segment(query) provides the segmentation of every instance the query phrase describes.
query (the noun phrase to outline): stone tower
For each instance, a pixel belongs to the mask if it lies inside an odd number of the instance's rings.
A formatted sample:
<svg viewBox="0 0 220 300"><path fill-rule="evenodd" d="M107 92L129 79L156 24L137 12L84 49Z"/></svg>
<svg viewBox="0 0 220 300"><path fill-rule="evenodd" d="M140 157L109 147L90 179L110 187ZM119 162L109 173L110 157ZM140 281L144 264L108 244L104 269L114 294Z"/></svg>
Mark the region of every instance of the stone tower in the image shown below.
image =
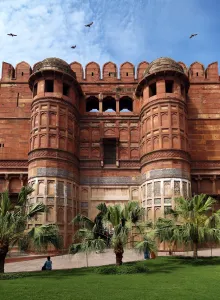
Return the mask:
<svg viewBox="0 0 220 300"><path fill-rule="evenodd" d="M79 100L82 94L80 86L76 80L75 74L67 63L60 59L54 58L48 58L34 65L32 74L29 79L29 85L33 93L33 99L31 109L31 118L30 149L28 159L28 173L29 183L33 186L35 190L30 199L31 203L42 202L48 206L48 212L45 216L41 215L36 218L34 224L28 226L54 222L58 224L66 246L71 242L73 227L69 224L78 211L79 185L78 147L79 143L78 131L79 117L78 106L79 108Z"/></svg>
<svg viewBox="0 0 220 300"><path fill-rule="evenodd" d="M174 198L181 195L185 197L189 196L191 192L190 173L190 162L188 142L187 119L187 99L186 97L189 86L188 78L180 65L170 58L159 58L154 61L146 68L143 78L139 83L136 90L136 96L141 100L140 123L140 157L142 181L141 190L143 206L146 208L148 218L154 220L163 215L165 208L174 204Z"/></svg>

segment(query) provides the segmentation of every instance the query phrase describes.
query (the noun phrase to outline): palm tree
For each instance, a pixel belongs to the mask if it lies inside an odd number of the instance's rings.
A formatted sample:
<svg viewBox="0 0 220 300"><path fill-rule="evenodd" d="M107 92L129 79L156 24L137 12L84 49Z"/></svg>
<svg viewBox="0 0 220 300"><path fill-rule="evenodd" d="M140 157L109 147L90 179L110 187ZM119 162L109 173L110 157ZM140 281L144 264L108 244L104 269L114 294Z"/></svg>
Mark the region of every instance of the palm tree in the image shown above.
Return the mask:
<svg viewBox="0 0 220 300"><path fill-rule="evenodd" d="M73 221L75 224L80 222L82 226L91 232L86 232L87 238L84 237L80 239L80 243L75 244L71 247L72 251L83 251L85 243L88 241L88 236L89 236L100 243L96 242L96 247L91 247L91 251L98 250L98 244L99 246L99 250L103 248L103 240L107 245L110 238L110 243L114 250L116 257L116 264L121 266L124 250L125 245L129 243L132 231L132 227L134 226L138 229L139 233L142 233L144 227L141 221L144 213L144 209L140 207L138 202L128 202L125 206L120 205L106 206L105 204L101 204L97 207L100 212L93 221L86 217L82 215L78 215ZM105 229L105 225L111 227L113 231L113 235L110 236ZM76 234L76 240L80 237Z"/></svg>
<svg viewBox="0 0 220 300"><path fill-rule="evenodd" d="M143 240L139 242L135 245L135 249L138 253L142 253L151 252L157 253L157 245L155 239L155 233L154 231L150 231L150 232L144 234L143 239Z"/></svg>
<svg viewBox="0 0 220 300"><path fill-rule="evenodd" d="M175 221L176 220L163 218L158 218L158 219L155 224L155 237L161 242L159 243L166 242L168 245L169 255L172 255L174 246L179 239L179 232L178 227Z"/></svg>
<svg viewBox="0 0 220 300"><path fill-rule="evenodd" d="M78 239L81 241L78 243L72 244L70 247L69 252L73 254L75 254L79 252L84 252L86 255L86 265L88 268L88 254L95 251L102 251L106 248L106 244L104 240L103 239L99 237L91 230L84 228L83 229L79 229L76 233L74 237L74 239Z"/></svg>
<svg viewBox="0 0 220 300"><path fill-rule="evenodd" d="M213 198L208 196L204 194L199 194L201 195L196 195L189 199L185 199L182 197L175 199L175 209L171 209L169 213L170 217L169 221L162 220L166 226L157 226L157 235L162 239L168 241L179 242L183 244L193 244L193 254L194 258L198 258L198 244L209 241L214 242L220 242L220 209L214 214L209 215L212 211L212 208L215 202Z"/></svg>
<svg viewBox="0 0 220 300"><path fill-rule="evenodd" d="M10 247L12 247L16 244L21 245L26 245L26 248L31 247L31 249L41 250L47 248L50 244L57 248L61 248L61 240L59 236L58 226L52 224L44 225L37 227L35 227L30 230L27 229L27 223L38 214L46 211L46 207L43 203L38 203L34 205L28 207L28 197L33 191L32 187L28 186L23 186L18 196L18 200L16 205L12 205L9 195L8 191L6 191L1 194L0 205L0 273L4 272L5 259Z"/></svg>
<svg viewBox="0 0 220 300"><path fill-rule="evenodd" d="M73 224L77 224L80 228L75 234L73 238L73 244L70 246L69 251L71 254L75 254L79 252L84 252L86 255L86 264L88 268L88 257L89 253L96 251L102 252L108 246L109 242L109 237L105 228L104 227L104 217L107 211L107 207L103 202L96 207L100 211L95 218L94 221L85 216L81 214L76 215L76 216L72 221Z"/></svg>

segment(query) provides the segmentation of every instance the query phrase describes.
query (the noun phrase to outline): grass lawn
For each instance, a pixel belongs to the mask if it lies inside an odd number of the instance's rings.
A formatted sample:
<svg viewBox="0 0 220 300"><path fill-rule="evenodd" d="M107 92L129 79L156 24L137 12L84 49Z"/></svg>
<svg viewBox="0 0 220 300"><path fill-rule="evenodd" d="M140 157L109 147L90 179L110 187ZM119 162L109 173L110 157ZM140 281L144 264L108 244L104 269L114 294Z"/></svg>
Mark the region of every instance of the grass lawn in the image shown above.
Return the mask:
<svg viewBox="0 0 220 300"><path fill-rule="evenodd" d="M162 257L155 260L141 262L149 267L150 272L142 274L110 275L103 275L94 273L94 268L57 271L28 273L27 277L7 280L0 280L0 299L5 300L25 300L29 299L34 300L82 300L97 300L116 300L120 299L129 300L155 300L159 299L170 300L180 300L178 299L191 300L196 299L201 300L205 299L209 300L214 299L220 299L220 258L199 259L195 263L192 259Z"/></svg>

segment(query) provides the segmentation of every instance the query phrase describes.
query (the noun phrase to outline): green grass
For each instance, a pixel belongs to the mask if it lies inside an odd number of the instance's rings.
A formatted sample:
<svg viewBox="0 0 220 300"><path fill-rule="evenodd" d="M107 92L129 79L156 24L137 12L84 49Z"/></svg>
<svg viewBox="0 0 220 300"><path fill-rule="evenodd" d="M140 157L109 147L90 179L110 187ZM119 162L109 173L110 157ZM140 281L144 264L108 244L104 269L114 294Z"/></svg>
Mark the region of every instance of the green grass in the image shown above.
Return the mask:
<svg viewBox="0 0 220 300"><path fill-rule="evenodd" d="M82 300L97 300L117 300L121 299L128 300L156 300L160 299L169 300L178 300L182 299L187 300L205 300L220 299L220 258L201 259L195 260L183 258L171 258L165 257L154 260L146 261L137 264L147 264L150 271L144 274L108 275L98 274L94 272L94 268L88 268L47 272L37 272L22 274L19 276L27 276L22 278L0 280L0 299L9 300L48 300Z"/></svg>

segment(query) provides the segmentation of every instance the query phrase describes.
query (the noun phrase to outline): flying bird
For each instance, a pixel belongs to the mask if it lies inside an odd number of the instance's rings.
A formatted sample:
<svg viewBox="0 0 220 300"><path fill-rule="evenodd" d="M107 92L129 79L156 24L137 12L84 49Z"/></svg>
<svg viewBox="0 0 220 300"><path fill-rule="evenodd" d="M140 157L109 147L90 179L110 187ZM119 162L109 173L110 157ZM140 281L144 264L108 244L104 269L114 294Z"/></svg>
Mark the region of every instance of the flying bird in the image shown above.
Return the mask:
<svg viewBox="0 0 220 300"><path fill-rule="evenodd" d="M199 34L191 34L190 39L193 37L197 36Z"/></svg>
<svg viewBox="0 0 220 300"><path fill-rule="evenodd" d="M76 45L70 47L73 49L77 48L76 47Z"/></svg>
<svg viewBox="0 0 220 300"><path fill-rule="evenodd" d="M11 37L18 36L12 33L6 35L13 36Z"/></svg>
<svg viewBox="0 0 220 300"><path fill-rule="evenodd" d="M93 22L90 23L85 25L85 27L89 27L94 24L93 23Z"/></svg>

